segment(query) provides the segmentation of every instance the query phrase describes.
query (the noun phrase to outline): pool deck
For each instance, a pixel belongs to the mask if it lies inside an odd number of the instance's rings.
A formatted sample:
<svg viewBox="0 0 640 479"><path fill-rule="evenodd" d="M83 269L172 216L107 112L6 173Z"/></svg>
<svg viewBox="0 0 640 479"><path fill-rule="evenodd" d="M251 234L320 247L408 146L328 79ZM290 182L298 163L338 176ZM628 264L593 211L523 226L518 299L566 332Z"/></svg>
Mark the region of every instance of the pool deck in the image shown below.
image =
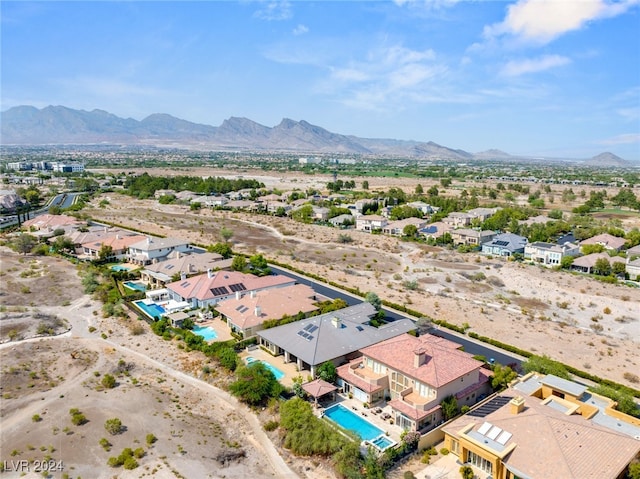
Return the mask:
<svg viewBox="0 0 640 479"><path fill-rule="evenodd" d="M217 338L212 340L214 342L222 341L226 341L234 339L231 335L228 327L226 323L216 318L216 319L199 322L194 323L200 327L209 327L217 332Z"/></svg>
<svg viewBox="0 0 640 479"><path fill-rule="evenodd" d="M305 383L310 372L307 371L298 372L294 362L286 364L283 361L283 356L275 357L272 356L268 353L258 347L250 351L243 350L239 355L243 362L246 363L246 358L251 357L269 364L283 372L286 375L279 381L283 385L289 387L293 386L293 379L299 375L301 375Z"/></svg>

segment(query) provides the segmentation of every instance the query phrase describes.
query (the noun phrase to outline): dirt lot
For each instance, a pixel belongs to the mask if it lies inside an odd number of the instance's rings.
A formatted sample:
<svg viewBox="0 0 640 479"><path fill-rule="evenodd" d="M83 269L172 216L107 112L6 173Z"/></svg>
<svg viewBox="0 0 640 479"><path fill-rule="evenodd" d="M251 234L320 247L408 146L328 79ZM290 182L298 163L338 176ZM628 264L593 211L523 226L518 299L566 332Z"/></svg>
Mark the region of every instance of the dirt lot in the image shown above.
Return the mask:
<svg viewBox="0 0 640 479"><path fill-rule="evenodd" d="M37 314L56 314L69 326L53 333L63 334L6 342L0 345L1 391L0 415L2 422L0 441L1 459L9 470L2 477L22 477L22 472L31 471L26 477L42 477L39 460L54 461L53 478L66 473L71 477L107 478L168 477L268 477L296 477L264 432L256 416L225 392L207 382L225 380L224 374L216 370L207 376L201 371L206 359L199 353L186 353L151 333L146 326L142 335L131 335L131 321L100 317L100 305L80 293L81 284L73 265L53 258L38 258L39 269L56 271L56 275L45 275L39 285L46 290L63 283L66 290L78 292L59 298L63 303L56 307L55 300L40 296L8 294L7 286L32 262L1 247L0 256L4 276L0 287L3 299L12 298L2 306L6 316L19 309L25 316L10 319L12 329L20 328L20 337L29 338L36 333ZM127 447L144 449L144 457L138 459L140 466L132 471L107 466L108 457L119 455ZM105 420L119 418L124 426L122 434L111 435L104 429ZM69 410L76 408L87 418L86 424L74 425ZM114 389L103 388L101 381L107 373L113 375L117 382ZM16 471L22 459L31 461L29 468ZM9 336L4 319L0 323L3 339ZM156 435L158 441L150 445L145 441L148 434ZM108 451L99 444L103 437L112 444ZM42 304L38 309L32 303Z"/></svg>
<svg viewBox="0 0 640 479"><path fill-rule="evenodd" d="M632 386L624 376L625 372L635 372L640 366L640 355L637 342L640 335L640 290L625 286L604 284L578 275L469 254L403 242L391 237L348 231L354 242L341 244L337 238L344 230L297 223L287 219L210 210L192 212L185 206L159 204L153 200L135 201L116 193L107 195L110 201L109 206L86 211L90 216L154 233L184 238L205 245L220 241L219 229L223 227L233 230L233 249L247 253L261 252L266 256L321 275L339 283L377 293L383 298L459 325L468 324L471 330L540 354L547 354L570 365ZM304 179L284 175L261 177L272 179L264 184L283 189L295 187L305 190ZM384 179L369 179L372 189L384 184Z"/></svg>

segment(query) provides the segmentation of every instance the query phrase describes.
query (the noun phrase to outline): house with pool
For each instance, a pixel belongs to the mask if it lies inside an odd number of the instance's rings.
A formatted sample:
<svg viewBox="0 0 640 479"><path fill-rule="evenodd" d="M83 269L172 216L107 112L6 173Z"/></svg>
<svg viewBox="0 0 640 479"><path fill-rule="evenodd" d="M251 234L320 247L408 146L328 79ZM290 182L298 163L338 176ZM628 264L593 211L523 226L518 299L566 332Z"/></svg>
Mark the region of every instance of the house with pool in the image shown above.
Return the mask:
<svg viewBox="0 0 640 479"><path fill-rule="evenodd" d="M531 373L513 382L509 388L443 427L445 447L458 458L459 463L470 466L478 477L491 477L497 479L545 479L549 478L604 479L621 479L626 477L630 463L635 461L640 453L640 419L626 415L612 408L614 401L590 392L584 385L554 376Z"/></svg>
<svg viewBox="0 0 640 479"><path fill-rule="evenodd" d="M275 356L283 355L285 363L295 362L299 371L308 370L315 376L317 367L329 360L338 366L361 355L360 350L367 347L406 333L415 329L414 323L406 318L389 323L377 328L371 325L370 321L378 311L367 301L359 304L339 310L305 319L270 329L258 331L260 345L267 349Z"/></svg>
<svg viewBox="0 0 640 479"><path fill-rule="evenodd" d="M119 260L128 258L128 251L130 246L146 238L145 236L136 234L130 235L116 233L81 244L81 254L78 255L79 258L92 260L99 258L100 252L103 247L111 247L112 251L111 258Z"/></svg>
<svg viewBox="0 0 640 479"><path fill-rule="evenodd" d="M478 398L491 392L490 378L491 372L483 367L484 363L476 360L468 353L461 350L461 345L443 338L427 334L419 337L403 334L361 349L361 356L338 368L338 384L343 390L363 402L372 405L386 401L391 408L395 423L405 429L412 431L427 431L444 420L440 404L445 397L454 396L459 406L475 404Z"/></svg>
<svg viewBox="0 0 640 479"><path fill-rule="evenodd" d="M251 274L247 274L234 271L216 271L208 270L207 273L186 278L167 284L165 288L168 299L178 302L187 302L195 309L213 306L226 299L239 298L243 295L259 291L285 287L294 285L297 280L283 275L272 275L260 277Z"/></svg>
<svg viewBox="0 0 640 479"><path fill-rule="evenodd" d="M152 288L162 288L168 283L172 282L172 278L177 275L186 277L203 273L209 270L219 270L230 269L231 265L232 259L224 259L221 254L206 252L185 254L177 251L172 253L170 258L147 265L140 273L142 282L150 284Z"/></svg>
<svg viewBox="0 0 640 479"><path fill-rule="evenodd" d="M134 243L129 246L128 258L130 262L141 265L146 265L156 261L167 259L171 253L175 252L184 253L189 253L194 251L194 247L184 240L173 238L164 238L147 236L142 240Z"/></svg>
<svg viewBox="0 0 640 479"><path fill-rule="evenodd" d="M245 339L255 337L258 331L262 330L265 322L271 320L278 320L288 316L293 317L299 315L306 318L310 313L318 310L318 298L316 293L310 286L299 284L268 290L257 291L253 290L247 294L239 294L231 298L221 301L217 304L216 309L233 332L241 335Z"/></svg>

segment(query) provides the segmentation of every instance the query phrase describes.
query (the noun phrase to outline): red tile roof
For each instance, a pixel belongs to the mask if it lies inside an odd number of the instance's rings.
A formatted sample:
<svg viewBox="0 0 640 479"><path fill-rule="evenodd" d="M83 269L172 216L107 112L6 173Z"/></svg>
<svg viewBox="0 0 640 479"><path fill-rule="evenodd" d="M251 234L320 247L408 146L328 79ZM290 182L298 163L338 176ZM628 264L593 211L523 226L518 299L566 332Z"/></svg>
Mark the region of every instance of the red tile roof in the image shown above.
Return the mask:
<svg viewBox="0 0 640 479"><path fill-rule="evenodd" d="M325 395L338 389L331 384L321 379L317 379L307 383L302 384L302 388L311 396L315 398L319 398Z"/></svg>
<svg viewBox="0 0 640 479"><path fill-rule="evenodd" d="M405 334L368 347L361 350L364 356L369 357L420 382L425 383L433 387L438 388L480 368L483 363L474 359L471 355L458 349L460 345L442 338L431 335L425 335L418 337ZM419 367L415 367L415 357L418 352L424 352L424 361Z"/></svg>
<svg viewBox="0 0 640 479"><path fill-rule="evenodd" d="M337 373L339 377L363 391L367 393L372 393L377 391L383 389L383 386L374 385L355 375L350 372L349 368L361 362L363 358L359 358L349 363L344 365L337 368Z"/></svg>
<svg viewBox="0 0 640 479"><path fill-rule="evenodd" d="M407 404L399 399L388 401L388 405L393 409L398 411L409 418L415 421L418 421L442 408L440 405L436 405L436 406L426 411L421 410L417 409L413 406Z"/></svg>

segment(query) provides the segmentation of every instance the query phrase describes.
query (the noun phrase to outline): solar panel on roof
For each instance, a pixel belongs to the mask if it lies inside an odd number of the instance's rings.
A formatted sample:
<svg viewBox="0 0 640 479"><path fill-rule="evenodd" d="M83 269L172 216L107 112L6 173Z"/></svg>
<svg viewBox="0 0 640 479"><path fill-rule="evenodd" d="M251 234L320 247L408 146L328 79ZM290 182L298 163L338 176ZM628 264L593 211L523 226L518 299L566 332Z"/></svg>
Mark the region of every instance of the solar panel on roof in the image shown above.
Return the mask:
<svg viewBox="0 0 640 479"><path fill-rule="evenodd" d="M181 282L180 287L185 287L189 285L189 282L186 282L186 281L182 283Z"/></svg>
<svg viewBox="0 0 640 479"><path fill-rule="evenodd" d="M245 305L240 305L235 308L237 310L235 311L240 311L244 306Z"/></svg>
<svg viewBox="0 0 640 479"><path fill-rule="evenodd" d="M212 288L211 291L212 292L214 296L219 296L228 294L229 292L226 287L223 286L221 287Z"/></svg>
<svg viewBox="0 0 640 479"><path fill-rule="evenodd" d="M241 306L243 307L238 311L242 314L246 312L249 308L245 306Z"/></svg>
<svg viewBox="0 0 640 479"><path fill-rule="evenodd" d="M236 283L238 284L233 284L229 286L232 292L245 291L246 289L246 287L241 283Z"/></svg>
<svg viewBox="0 0 640 479"><path fill-rule="evenodd" d="M307 333L303 331L298 331L298 333L296 333L300 336L304 336L303 337L307 335Z"/></svg>
<svg viewBox="0 0 640 479"><path fill-rule="evenodd" d="M311 325L311 328L309 328L309 332L312 333L318 329L318 326L314 325Z"/></svg>
<svg viewBox="0 0 640 479"><path fill-rule="evenodd" d="M502 431L502 429L496 426L493 426L489 432L485 435L490 439L495 440L497 437Z"/></svg>
<svg viewBox="0 0 640 479"><path fill-rule="evenodd" d="M314 336L310 334L309 333L305 339L308 339L306 340L310 341L312 340Z"/></svg>
<svg viewBox="0 0 640 479"><path fill-rule="evenodd" d="M508 241L498 240L499 241L495 241L495 244L499 246L506 246L510 243Z"/></svg>
<svg viewBox="0 0 640 479"><path fill-rule="evenodd" d="M174 265L172 264L170 264L166 266L166 269L169 270L174 268Z"/></svg>
<svg viewBox="0 0 640 479"><path fill-rule="evenodd" d="M499 409L509 402L512 399L509 397L501 396L497 396L492 399L488 402L477 408L473 410L468 413L469 416L483 418Z"/></svg>
<svg viewBox="0 0 640 479"><path fill-rule="evenodd" d="M505 445L508 440L512 437L512 434L506 431L503 431L500 435L495 441L502 445Z"/></svg>
<svg viewBox="0 0 640 479"><path fill-rule="evenodd" d="M310 331L313 326L313 324L309 324L302 329L305 331Z"/></svg>
<svg viewBox="0 0 640 479"><path fill-rule="evenodd" d="M488 422L484 422L478 430L478 433L485 435L493 426L492 424Z"/></svg>

